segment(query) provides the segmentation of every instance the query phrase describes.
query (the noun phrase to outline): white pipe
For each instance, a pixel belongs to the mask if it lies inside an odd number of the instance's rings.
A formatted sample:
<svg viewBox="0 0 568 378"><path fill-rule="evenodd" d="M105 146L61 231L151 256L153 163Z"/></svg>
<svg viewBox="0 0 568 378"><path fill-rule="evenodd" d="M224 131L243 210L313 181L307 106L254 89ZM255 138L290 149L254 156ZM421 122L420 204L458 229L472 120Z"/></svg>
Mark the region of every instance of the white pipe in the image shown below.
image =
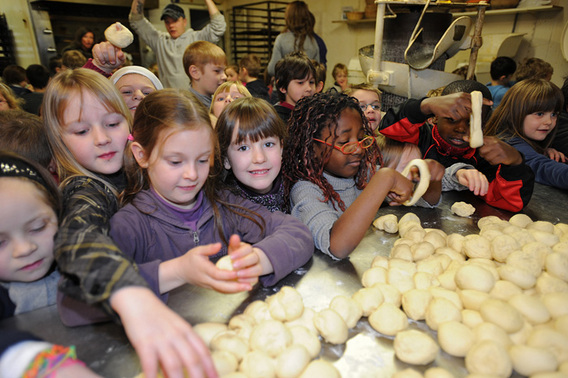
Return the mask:
<svg viewBox="0 0 568 378"><path fill-rule="evenodd" d="M380 2L377 6L377 10L375 32L375 42L374 47L373 66L372 71L378 72L381 70L382 54L383 34L385 10L386 4Z"/></svg>

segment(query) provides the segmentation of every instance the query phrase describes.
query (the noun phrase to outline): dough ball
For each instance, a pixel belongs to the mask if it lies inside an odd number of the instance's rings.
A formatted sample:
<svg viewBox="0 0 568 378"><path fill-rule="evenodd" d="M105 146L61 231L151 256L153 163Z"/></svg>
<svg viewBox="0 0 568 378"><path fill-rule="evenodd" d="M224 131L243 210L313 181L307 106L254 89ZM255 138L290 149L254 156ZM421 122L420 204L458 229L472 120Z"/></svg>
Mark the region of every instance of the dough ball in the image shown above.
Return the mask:
<svg viewBox="0 0 568 378"><path fill-rule="evenodd" d="M298 318L302 315L304 308L303 300L299 292L295 289L289 286L283 286L279 292L267 298L266 301L272 318L282 321L290 321Z"/></svg>
<svg viewBox="0 0 568 378"><path fill-rule="evenodd" d="M292 344L292 335L288 328L281 322L274 320L265 320L257 325L253 330L250 339L250 345L252 350L261 351L265 352L271 357L275 357Z"/></svg>
<svg viewBox="0 0 568 378"><path fill-rule="evenodd" d="M424 378L454 378L454 376L452 373L445 369L440 367L431 367L426 370L424 374Z"/></svg>
<svg viewBox="0 0 568 378"><path fill-rule="evenodd" d="M222 257L217 261L216 266L217 268L222 270L233 271L234 269L232 264L232 260L230 256L228 255L226 255Z"/></svg>
<svg viewBox="0 0 568 378"><path fill-rule="evenodd" d="M562 315L555 319L554 324L555 329L560 332L566 336L568 336L568 315Z"/></svg>
<svg viewBox="0 0 568 378"><path fill-rule="evenodd" d="M526 269L506 264L501 266L497 269L501 279L511 282L522 289L529 289L533 287L536 283L536 277L527 270Z"/></svg>
<svg viewBox="0 0 568 378"><path fill-rule="evenodd" d="M393 243L393 247L395 247L402 244L410 246L416 243L415 242L415 241L409 239L403 238L402 238L395 240L395 242Z"/></svg>
<svg viewBox="0 0 568 378"><path fill-rule="evenodd" d="M442 349L447 353L453 356L464 357L475 342L475 336L473 331L469 327L459 322L451 321L440 324L438 330L438 341Z"/></svg>
<svg viewBox="0 0 568 378"><path fill-rule="evenodd" d="M388 336L393 336L408 327L408 319L405 313L397 307L388 303L382 303L368 318L370 324L376 331Z"/></svg>
<svg viewBox="0 0 568 378"><path fill-rule="evenodd" d="M293 344L302 345L305 347L311 357L314 358L318 356L321 350L321 344L319 338L304 326L297 325L288 328L292 334Z"/></svg>
<svg viewBox="0 0 568 378"><path fill-rule="evenodd" d="M495 237L491 242L491 246L492 256L494 260L501 262L505 262L510 253L520 248L520 246L517 242L512 236L506 234L502 234Z"/></svg>
<svg viewBox="0 0 568 378"><path fill-rule="evenodd" d="M361 280L363 287L370 287L377 283L387 283L387 269L380 267L375 267L369 269L364 272Z"/></svg>
<svg viewBox="0 0 568 378"><path fill-rule="evenodd" d="M496 216L485 216L487 217L483 217L478 220L478 227L480 230L487 226L491 224L499 224L503 222L501 219Z"/></svg>
<svg viewBox="0 0 568 378"><path fill-rule="evenodd" d="M334 366L334 365L327 361L320 359L311 361L299 378L313 378L317 377L334 378L341 378L340 374Z"/></svg>
<svg viewBox="0 0 568 378"><path fill-rule="evenodd" d="M454 291L449 290L441 287L431 287L428 291L432 294L433 298L443 298L448 300L457 308L461 311L463 307L459 294Z"/></svg>
<svg viewBox="0 0 568 378"><path fill-rule="evenodd" d="M467 290L467 289L480 291L488 293L493 287L495 283L495 280L493 276L488 270L481 266L476 264L465 264L456 271L455 278L457 287L463 290Z"/></svg>
<svg viewBox="0 0 568 378"><path fill-rule="evenodd" d="M108 42L115 46L123 49L129 46L133 41L134 37L131 31L119 22L116 22L108 27L105 31L104 34Z"/></svg>
<svg viewBox="0 0 568 378"><path fill-rule="evenodd" d="M388 283L389 284L395 287L402 293L403 293L414 288L414 284L413 277L415 270L411 271L395 267L389 269L387 277Z"/></svg>
<svg viewBox="0 0 568 378"><path fill-rule="evenodd" d="M401 259L391 258L389 261L389 270L392 269L398 269L409 272L410 274L414 274L416 271L416 264L413 262Z"/></svg>
<svg viewBox="0 0 568 378"><path fill-rule="evenodd" d="M466 369L471 373L476 374L481 374L496 375L502 377L509 377L512 373L513 366L510 358L506 350L503 346L489 340L485 340L475 344L471 349L470 349L465 358Z"/></svg>
<svg viewBox="0 0 568 378"><path fill-rule="evenodd" d="M465 309L461 311L462 317L462 323L472 329L473 329L478 325L484 322L483 321L483 320L479 312L479 311L467 309Z"/></svg>
<svg viewBox="0 0 568 378"><path fill-rule="evenodd" d="M492 323L486 322L482 322L474 327L473 330L475 337L475 342L478 343L482 341L487 340L491 341L503 346L507 350L513 343L509 335L500 327Z"/></svg>
<svg viewBox="0 0 568 378"><path fill-rule="evenodd" d="M568 314L568 293L564 292L549 292L551 293L544 294L541 298L544 304L553 318L557 318Z"/></svg>
<svg viewBox="0 0 568 378"><path fill-rule="evenodd" d="M551 316L548 310L541 299L535 296L531 296L524 294L517 294L509 299L508 303L518 310L524 317L528 321L532 324L539 324L544 323L549 321Z"/></svg>
<svg viewBox="0 0 568 378"><path fill-rule="evenodd" d="M548 272L544 272L537 278L536 282L535 287L538 293L543 294L558 292L568 292L568 283L547 273Z"/></svg>
<svg viewBox="0 0 568 378"><path fill-rule="evenodd" d="M401 292L394 286L387 284L377 284L373 287L380 290L382 294L383 298L383 302L387 303L391 303L397 307L401 307Z"/></svg>
<svg viewBox="0 0 568 378"><path fill-rule="evenodd" d="M389 260L387 257L380 255L378 255L374 257L371 265L371 268L378 267L383 267L384 269L388 269L388 264Z"/></svg>
<svg viewBox="0 0 568 378"><path fill-rule="evenodd" d="M246 339L249 339L251 334L252 330L256 324L256 322L252 316L242 313L244 314L239 314L232 317L229 322L228 327L231 330L235 332L240 336Z"/></svg>
<svg viewBox="0 0 568 378"><path fill-rule="evenodd" d="M456 290L457 288L455 281L455 276L456 270L447 270L436 278L439 280L440 286L448 290Z"/></svg>
<svg viewBox="0 0 568 378"><path fill-rule="evenodd" d="M443 247L435 250L435 256L448 256L452 262L453 261L463 262L465 261L465 257L466 256L461 253L456 251L452 248L448 247Z"/></svg>
<svg viewBox="0 0 568 378"><path fill-rule="evenodd" d="M439 347L435 341L427 334L421 331L410 329L397 333L393 344L396 357L406 363L417 365L426 365L434 361L439 351Z"/></svg>
<svg viewBox="0 0 568 378"><path fill-rule="evenodd" d="M523 290L512 282L505 280L498 280L489 294L491 297L502 300L507 301L515 295L522 294Z"/></svg>
<svg viewBox="0 0 568 378"><path fill-rule="evenodd" d="M493 323L501 327L508 333L513 333L519 331L523 326L524 321L521 314L511 305L509 303L496 299L489 299L481 304L480 311L481 316L485 321Z"/></svg>
<svg viewBox="0 0 568 378"><path fill-rule="evenodd" d="M222 350L211 352L211 356L217 373L221 376L237 371L239 364L237 358L230 352Z"/></svg>
<svg viewBox="0 0 568 378"><path fill-rule="evenodd" d="M313 319L315 315L315 311L313 309L305 307L301 317L300 317L292 321L284 323L290 327L298 325L304 326L306 328L316 336L319 336L319 332L315 327Z"/></svg>
<svg viewBox="0 0 568 378"><path fill-rule="evenodd" d="M552 352L558 362L560 363L568 361L568 337L557 331L553 328L544 326L543 327L535 328L527 339L526 345L533 347L546 349Z"/></svg>
<svg viewBox="0 0 568 378"><path fill-rule="evenodd" d="M425 319L427 324L432 330L437 331L439 324L449 321L461 321L461 310L456 307L452 302L447 299L443 298L433 298L430 302L427 309Z"/></svg>
<svg viewBox="0 0 568 378"><path fill-rule="evenodd" d="M227 330L228 329L227 325L223 323L208 322L206 323L201 323L194 326L193 325L193 329L200 337L205 343L209 347L212 339L218 334Z"/></svg>
<svg viewBox="0 0 568 378"><path fill-rule="evenodd" d="M379 230L383 230L388 233L394 233L398 232L398 219L396 215L392 214L388 214L382 216L378 218L373 222L373 226Z"/></svg>
<svg viewBox="0 0 568 378"><path fill-rule="evenodd" d="M530 224L532 223L532 219L528 216L524 214L514 214L509 220L509 224L515 225L521 228L525 228L526 227Z"/></svg>
<svg viewBox="0 0 568 378"><path fill-rule="evenodd" d="M532 252L522 250L513 251L507 258L506 261L507 265L523 269L527 271L536 277L541 274L544 264L544 258L541 258L537 255Z"/></svg>
<svg viewBox="0 0 568 378"><path fill-rule="evenodd" d="M348 328L342 317L335 311L331 309L325 309L315 314L314 323L319 332L326 342L333 344L342 344L346 342L348 337Z"/></svg>
<svg viewBox="0 0 568 378"><path fill-rule="evenodd" d="M464 243L464 247L465 255L471 258L480 258L491 259L491 249L489 240L479 235L471 234L465 237Z"/></svg>
<svg viewBox="0 0 568 378"><path fill-rule="evenodd" d="M505 234L500 230L492 229L484 229L479 232L479 236L480 235L489 240L492 241L497 237Z"/></svg>
<svg viewBox="0 0 568 378"><path fill-rule="evenodd" d="M406 369L395 372L391 377L392 378L423 378L423 375L419 372L411 368L406 368Z"/></svg>
<svg viewBox="0 0 568 378"><path fill-rule="evenodd" d="M412 255L414 261L419 261L433 255L435 248L430 242L426 241L421 241L411 246L410 248Z"/></svg>
<svg viewBox="0 0 568 378"><path fill-rule="evenodd" d="M566 282L568 282L568 254L555 252L550 254L546 257L545 264L545 268L548 273L557 278L561 279Z"/></svg>
<svg viewBox="0 0 568 378"><path fill-rule="evenodd" d="M544 221L536 221L528 224L527 224L525 228L531 230L537 230L548 233L553 234L555 229L554 225L550 222Z"/></svg>
<svg viewBox="0 0 568 378"><path fill-rule="evenodd" d="M437 278L433 275L429 273L425 272L416 272L413 277L414 285L416 289L426 290L432 286L436 287L441 285Z"/></svg>
<svg viewBox="0 0 568 378"><path fill-rule="evenodd" d="M523 229L519 230L521 231L510 233L509 235L515 239L520 246L524 246L526 244L533 242L537 241L536 240L530 233Z"/></svg>
<svg viewBox="0 0 568 378"><path fill-rule="evenodd" d="M404 237L411 240L415 242L422 242L426 234L426 231L420 227L413 227L405 233Z"/></svg>
<svg viewBox="0 0 568 378"><path fill-rule="evenodd" d="M451 248L457 252L464 254L464 251L463 244L465 240L465 236L455 233L453 233L448 235L446 242L447 246Z"/></svg>
<svg viewBox="0 0 568 378"><path fill-rule="evenodd" d="M354 293L352 297L360 306L362 310L362 315L368 317L384 300L383 294L379 288L375 287L368 288L363 288Z"/></svg>
<svg viewBox="0 0 568 378"><path fill-rule="evenodd" d="M411 250L409 244L400 244L393 246L389 255L389 258L398 259L409 261L413 261L413 258ZM412 246L415 243L413 242Z"/></svg>
<svg viewBox="0 0 568 378"><path fill-rule="evenodd" d="M425 232L420 224L420 223L414 221L402 222L402 224L399 220L399 230L398 230L400 238L406 238L410 231L415 229L423 231L425 234Z"/></svg>
<svg viewBox="0 0 568 378"><path fill-rule="evenodd" d="M399 223L399 228L402 223L410 222L409 223L413 222L418 223L419 226L421 223L421 222L418 216L415 214L411 212L408 212L400 218Z"/></svg>
<svg viewBox="0 0 568 378"><path fill-rule="evenodd" d="M462 290L458 292L464 308L478 311L482 303L490 297L488 293L476 290Z"/></svg>
<svg viewBox="0 0 568 378"><path fill-rule="evenodd" d="M344 320L348 328L354 328L363 314L363 311L359 303L353 299L345 296L337 296L332 299L329 307L337 312Z"/></svg>
<svg viewBox="0 0 568 378"><path fill-rule="evenodd" d="M568 254L568 241L561 241L553 246L552 248L553 252L561 253L564 254ZM567 235L568 235L568 234L564 234Z"/></svg>
<svg viewBox="0 0 568 378"><path fill-rule="evenodd" d="M259 350L255 350L248 353L244 356L242 361L239 367L239 371L243 373L248 377L262 378L267 377L276 377L276 365L274 360L264 352Z"/></svg>
<svg viewBox="0 0 568 378"><path fill-rule="evenodd" d="M210 347L213 352L221 350L230 352L240 361L248 351L248 345L247 340L238 335L232 331L225 331L218 334L212 339L210 343Z"/></svg>
<svg viewBox="0 0 568 378"><path fill-rule="evenodd" d="M424 228L424 230L428 233L436 233L440 235L445 240L447 239L447 233L440 229L436 228ZM445 246L445 241L444 243Z"/></svg>
<svg viewBox="0 0 568 378"><path fill-rule="evenodd" d="M553 353L548 350L540 348L532 347L525 345L513 345L509 350L509 354L513 363L514 369L520 374L528 376L541 372L551 372L556 370L558 366L558 363Z"/></svg>
<svg viewBox="0 0 568 378"><path fill-rule="evenodd" d="M446 242L446 236L443 235L435 230L431 230L433 231L428 231L424 238L424 241L429 243L433 245L435 249L443 247L446 247L447 243Z"/></svg>
<svg viewBox="0 0 568 378"><path fill-rule="evenodd" d="M514 333L509 334L509 338L513 343L518 345L522 344L526 344L526 342L531 333L532 333L533 327L529 322L525 321L522 328L518 331Z"/></svg>
<svg viewBox="0 0 568 378"><path fill-rule="evenodd" d="M305 347L301 345L292 345L286 349L277 357L276 364L276 374L278 378L293 378L298 377L307 366L311 360L311 358Z"/></svg>
<svg viewBox="0 0 568 378"><path fill-rule="evenodd" d="M560 241L559 237L557 235L539 230L535 229L528 229L529 233L536 239L536 241L540 242L550 247L554 246L554 245Z"/></svg>
<svg viewBox="0 0 568 378"><path fill-rule="evenodd" d="M456 202L452 205L450 210L455 214L461 217L468 217L472 215L475 211L476 209L472 205L462 201L458 202Z"/></svg>
<svg viewBox="0 0 568 378"><path fill-rule="evenodd" d="M413 289L408 291L402 295L402 307L404 311L408 317L414 320L421 320L425 319L425 316L428 305L432 298L432 296L428 290Z"/></svg>
<svg viewBox="0 0 568 378"><path fill-rule="evenodd" d="M247 306L243 313L252 316L255 320L257 324L265 320L272 320L269 309L267 303L261 300L256 300Z"/></svg>

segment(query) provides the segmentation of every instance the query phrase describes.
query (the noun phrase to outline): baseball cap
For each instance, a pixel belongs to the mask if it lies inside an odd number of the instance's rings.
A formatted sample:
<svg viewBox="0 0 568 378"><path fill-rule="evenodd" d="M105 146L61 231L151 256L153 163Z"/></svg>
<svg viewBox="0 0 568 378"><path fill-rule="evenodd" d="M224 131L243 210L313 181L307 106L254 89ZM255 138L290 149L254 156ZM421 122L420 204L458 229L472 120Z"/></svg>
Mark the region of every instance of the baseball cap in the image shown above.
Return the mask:
<svg viewBox="0 0 568 378"><path fill-rule="evenodd" d="M179 6L175 4L168 4L164 9L161 16L160 20L162 20L166 17L168 16L174 19L175 20L179 19L181 17L185 18L185 14L183 9Z"/></svg>

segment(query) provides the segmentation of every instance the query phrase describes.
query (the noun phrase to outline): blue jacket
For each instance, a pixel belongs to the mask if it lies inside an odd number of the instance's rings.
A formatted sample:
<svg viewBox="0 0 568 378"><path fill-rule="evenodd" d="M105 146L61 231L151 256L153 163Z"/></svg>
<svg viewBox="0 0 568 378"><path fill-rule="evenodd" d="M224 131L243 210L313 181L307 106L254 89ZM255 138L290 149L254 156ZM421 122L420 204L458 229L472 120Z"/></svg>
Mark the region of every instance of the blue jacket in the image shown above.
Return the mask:
<svg viewBox="0 0 568 378"><path fill-rule="evenodd" d="M204 198L202 215L197 224L197 230L193 230L188 227L159 200L155 196L151 191L147 190L139 193L132 202L121 209L111 219L111 236L122 251L138 264L140 271L155 292L159 293L158 269L160 263L183 255L189 250L199 245L205 245L221 241L214 223L213 209L209 201ZM311 234L307 227L294 217L280 212L272 213L263 206L244 199L228 191L220 191L220 199L225 202L243 207L253 211L263 217L265 224L263 233L258 226L248 219L233 213L225 206L219 205L223 228L227 241L232 234L238 234L243 242L249 243L263 251L271 262L274 272L259 279L264 286L271 286L308 261L314 252L314 246ZM209 258L214 261L227 254L227 248L224 244L219 253Z"/></svg>

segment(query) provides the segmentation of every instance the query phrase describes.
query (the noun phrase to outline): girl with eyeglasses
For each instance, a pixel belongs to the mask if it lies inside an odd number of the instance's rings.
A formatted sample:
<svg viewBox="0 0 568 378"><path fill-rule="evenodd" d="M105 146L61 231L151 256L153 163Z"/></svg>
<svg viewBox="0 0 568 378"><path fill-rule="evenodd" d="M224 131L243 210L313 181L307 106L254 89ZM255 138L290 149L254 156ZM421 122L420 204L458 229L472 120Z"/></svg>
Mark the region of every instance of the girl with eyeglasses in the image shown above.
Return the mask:
<svg viewBox="0 0 568 378"><path fill-rule="evenodd" d="M380 207L387 197L390 205L398 205L409 199L413 189L413 182L390 167L377 169L377 161L381 164L381 156L368 123L356 99L343 94L322 93L301 99L296 105L289 122L288 137L284 144L283 157L283 170L285 195L290 201L292 214L302 220L312 232L316 248L334 259L344 259L354 250L375 218ZM432 179L438 184L432 184L428 194L420 200L420 206L430 207L439 202L444 169L438 162L428 161ZM432 199L429 204L424 198Z"/></svg>

